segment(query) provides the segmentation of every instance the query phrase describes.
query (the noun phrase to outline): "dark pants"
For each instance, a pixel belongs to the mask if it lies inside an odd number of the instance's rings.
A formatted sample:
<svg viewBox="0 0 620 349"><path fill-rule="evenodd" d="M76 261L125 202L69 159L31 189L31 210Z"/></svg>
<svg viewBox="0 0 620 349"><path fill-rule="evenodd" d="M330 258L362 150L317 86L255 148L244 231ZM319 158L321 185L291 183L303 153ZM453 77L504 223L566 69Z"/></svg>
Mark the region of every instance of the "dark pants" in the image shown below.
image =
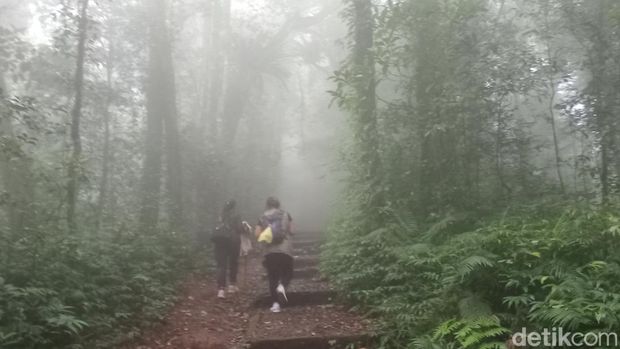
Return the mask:
<svg viewBox="0 0 620 349"><path fill-rule="evenodd" d="M267 270L269 285L270 296L271 296L273 302L277 302L278 300L276 288L280 282L285 287L287 287L292 279L293 275L293 258L285 253L268 253L265 257L263 264Z"/></svg>
<svg viewBox="0 0 620 349"><path fill-rule="evenodd" d="M237 280L238 267L238 263L240 251L240 239L233 240L231 239L219 239L214 242L214 251L217 269L217 282L218 288L224 288L226 285L227 270L229 275L229 281L231 284L235 284Z"/></svg>

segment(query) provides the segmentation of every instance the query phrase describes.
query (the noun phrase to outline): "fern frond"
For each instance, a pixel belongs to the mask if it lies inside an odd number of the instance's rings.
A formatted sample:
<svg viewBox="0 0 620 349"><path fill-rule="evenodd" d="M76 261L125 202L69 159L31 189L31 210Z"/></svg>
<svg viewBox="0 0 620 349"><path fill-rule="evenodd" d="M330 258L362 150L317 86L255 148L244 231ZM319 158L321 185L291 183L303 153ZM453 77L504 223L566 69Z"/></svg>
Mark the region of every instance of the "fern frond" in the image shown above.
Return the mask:
<svg viewBox="0 0 620 349"><path fill-rule="evenodd" d="M485 257L481 256L470 256L459 263L457 271L457 275L462 278L464 278L470 274L478 270L489 267L493 267L494 263Z"/></svg>
<svg viewBox="0 0 620 349"><path fill-rule="evenodd" d="M497 348L501 343L497 341L498 337L508 334L510 331L501 325L498 317L492 315L484 316L474 319L454 320L450 320L441 324L436 330L432 339L436 341L441 339L453 337L460 345L464 349L477 349L484 346L488 348Z"/></svg>
<svg viewBox="0 0 620 349"><path fill-rule="evenodd" d="M530 320L539 321L545 323L550 323L556 326L563 327L569 329L575 329L580 327L581 325L588 324L590 320L582 311L565 307L557 307L553 308L543 307L545 308L540 308L534 311L530 314Z"/></svg>
<svg viewBox="0 0 620 349"><path fill-rule="evenodd" d="M455 319L451 319L449 320L444 322L439 325L435 330L433 334L432 339L436 340L451 334L460 326L461 326L461 323Z"/></svg>
<svg viewBox="0 0 620 349"><path fill-rule="evenodd" d="M450 214L445 217L431 226L423 235L423 241L432 241L435 239L451 225L455 222L455 217Z"/></svg>
<svg viewBox="0 0 620 349"><path fill-rule="evenodd" d="M510 308L516 308L520 306L529 306L534 299L535 298L531 295L523 295L519 296L510 296L504 297L503 301L502 302L508 306Z"/></svg>
<svg viewBox="0 0 620 349"><path fill-rule="evenodd" d="M393 216L400 226L407 234L412 235L418 232L419 227L417 221L417 219L414 215L412 211L402 211L390 210Z"/></svg>

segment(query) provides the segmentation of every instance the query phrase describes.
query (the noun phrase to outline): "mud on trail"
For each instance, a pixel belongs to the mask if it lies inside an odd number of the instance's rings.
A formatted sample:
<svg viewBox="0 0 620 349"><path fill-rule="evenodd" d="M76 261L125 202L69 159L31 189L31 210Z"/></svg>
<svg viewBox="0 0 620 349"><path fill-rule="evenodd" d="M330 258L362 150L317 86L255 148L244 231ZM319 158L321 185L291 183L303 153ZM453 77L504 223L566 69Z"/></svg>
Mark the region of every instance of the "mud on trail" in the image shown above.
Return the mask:
<svg viewBox="0 0 620 349"><path fill-rule="evenodd" d="M149 330L141 340L125 349L239 349L328 349L343 348L352 344L357 348L365 348L373 334L373 327L370 321L340 305L334 303L335 293L318 272L320 241L318 235L305 235L294 240L295 254L295 276L287 291L289 302L280 313L271 313L269 309L270 303L262 260L262 256L254 254L240 259L239 282L240 292L227 295L226 299L217 299L215 281L210 277L193 276L185 282L181 290L182 296L161 325Z"/></svg>

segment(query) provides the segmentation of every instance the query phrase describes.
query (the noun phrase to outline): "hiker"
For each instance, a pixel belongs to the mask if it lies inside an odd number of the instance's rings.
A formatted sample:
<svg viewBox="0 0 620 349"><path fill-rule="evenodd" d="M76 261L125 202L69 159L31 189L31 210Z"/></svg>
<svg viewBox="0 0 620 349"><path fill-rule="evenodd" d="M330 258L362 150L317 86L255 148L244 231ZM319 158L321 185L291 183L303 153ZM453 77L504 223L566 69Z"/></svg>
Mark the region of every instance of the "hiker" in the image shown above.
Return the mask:
<svg viewBox="0 0 620 349"><path fill-rule="evenodd" d="M293 275L293 267L292 244L291 240L292 232L292 219L289 213L281 209L279 200L274 197L269 197L266 202L266 210L260 218L255 230L255 234L259 241L266 241L264 247L264 257L263 264L267 271L268 276L269 290L272 303L271 311L276 313L281 311L281 306L288 301L285 288L288 287ZM269 233L271 237L263 239L265 233Z"/></svg>
<svg viewBox="0 0 620 349"><path fill-rule="evenodd" d="M217 269L217 285L218 287L217 298L225 298L226 294L227 274L229 283L227 293L234 293L240 291L236 284L238 271L238 262L240 253L241 241L241 235L247 232L240 217L236 211L236 202L230 199L225 205L223 209L217 226L214 231L212 238Z"/></svg>

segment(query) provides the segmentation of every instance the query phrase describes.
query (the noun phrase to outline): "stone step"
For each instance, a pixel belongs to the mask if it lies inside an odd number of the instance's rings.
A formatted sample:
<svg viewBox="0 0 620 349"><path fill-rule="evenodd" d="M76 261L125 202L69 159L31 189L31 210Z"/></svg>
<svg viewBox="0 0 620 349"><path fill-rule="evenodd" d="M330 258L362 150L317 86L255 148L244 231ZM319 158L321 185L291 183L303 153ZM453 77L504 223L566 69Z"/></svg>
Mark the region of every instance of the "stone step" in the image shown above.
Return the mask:
<svg viewBox="0 0 620 349"><path fill-rule="evenodd" d="M303 256L296 256L294 259L294 267L296 268L311 267L318 267L319 263L319 257L315 255L307 255Z"/></svg>
<svg viewBox="0 0 620 349"><path fill-rule="evenodd" d="M293 255L296 256L315 256L319 255L321 251L321 247L320 246L316 246L314 247L293 248Z"/></svg>
<svg viewBox="0 0 620 349"><path fill-rule="evenodd" d="M320 232L304 231L298 231L294 232L294 237L299 240L324 240L324 234Z"/></svg>
<svg viewBox="0 0 620 349"><path fill-rule="evenodd" d="M291 286L291 290L287 292L288 303L286 305L287 308L293 307L310 306L323 305L331 303L335 299L336 293L333 289L323 289L304 291L294 291ZM252 304L254 308L268 308L272 305L272 301L268 293L258 297Z"/></svg>
<svg viewBox="0 0 620 349"><path fill-rule="evenodd" d="M307 267L303 268L295 268L293 272L293 279L311 279L319 276L319 269L316 267Z"/></svg>
<svg viewBox="0 0 620 349"><path fill-rule="evenodd" d="M323 349L344 348L348 345L358 343L363 345L369 341L372 332L370 322L359 315L348 311L340 306L328 305L308 306L292 308L284 308L281 313L272 313L267 309L259 311L250 318L248 332L248 340L249 348L258 349Z"/></svg>
<svg viewBox="0 0 620 349"><path fill-rule="evenodd" d="M316 247L320 247L324 242L323 240L315 239L293 239L292 243L294 248L305 248L310 247L312 248Z"/></svg>
<svg viewBox="0 0 620 349"><path fill-rule="evenodd" d="M305 280L306 279L320 279L320 273L318 268L314 267L307 267L303 268L295 269L293 271L293 279ZM264 281L265 280L267 279L267 274L265 273L262 277Z"/></svg>
<svg viewBox="0 0 620 349"><path fill-rule="evenodd" d="M334 289L326 280L319 278L313 278L311 279L303 279L293 280L289 288L291 292L297 292L330 291Z"/></svg>
<svg viewBox="0 0 620 349"><path fill-rule="evenodd" d="M353 345L354 348L362 348L373 338L369 335L361 334L359 335L344 335L299 337L285 338L268 338L252 340L248 343L248 348L251 349L345 349Z"/></svg>

